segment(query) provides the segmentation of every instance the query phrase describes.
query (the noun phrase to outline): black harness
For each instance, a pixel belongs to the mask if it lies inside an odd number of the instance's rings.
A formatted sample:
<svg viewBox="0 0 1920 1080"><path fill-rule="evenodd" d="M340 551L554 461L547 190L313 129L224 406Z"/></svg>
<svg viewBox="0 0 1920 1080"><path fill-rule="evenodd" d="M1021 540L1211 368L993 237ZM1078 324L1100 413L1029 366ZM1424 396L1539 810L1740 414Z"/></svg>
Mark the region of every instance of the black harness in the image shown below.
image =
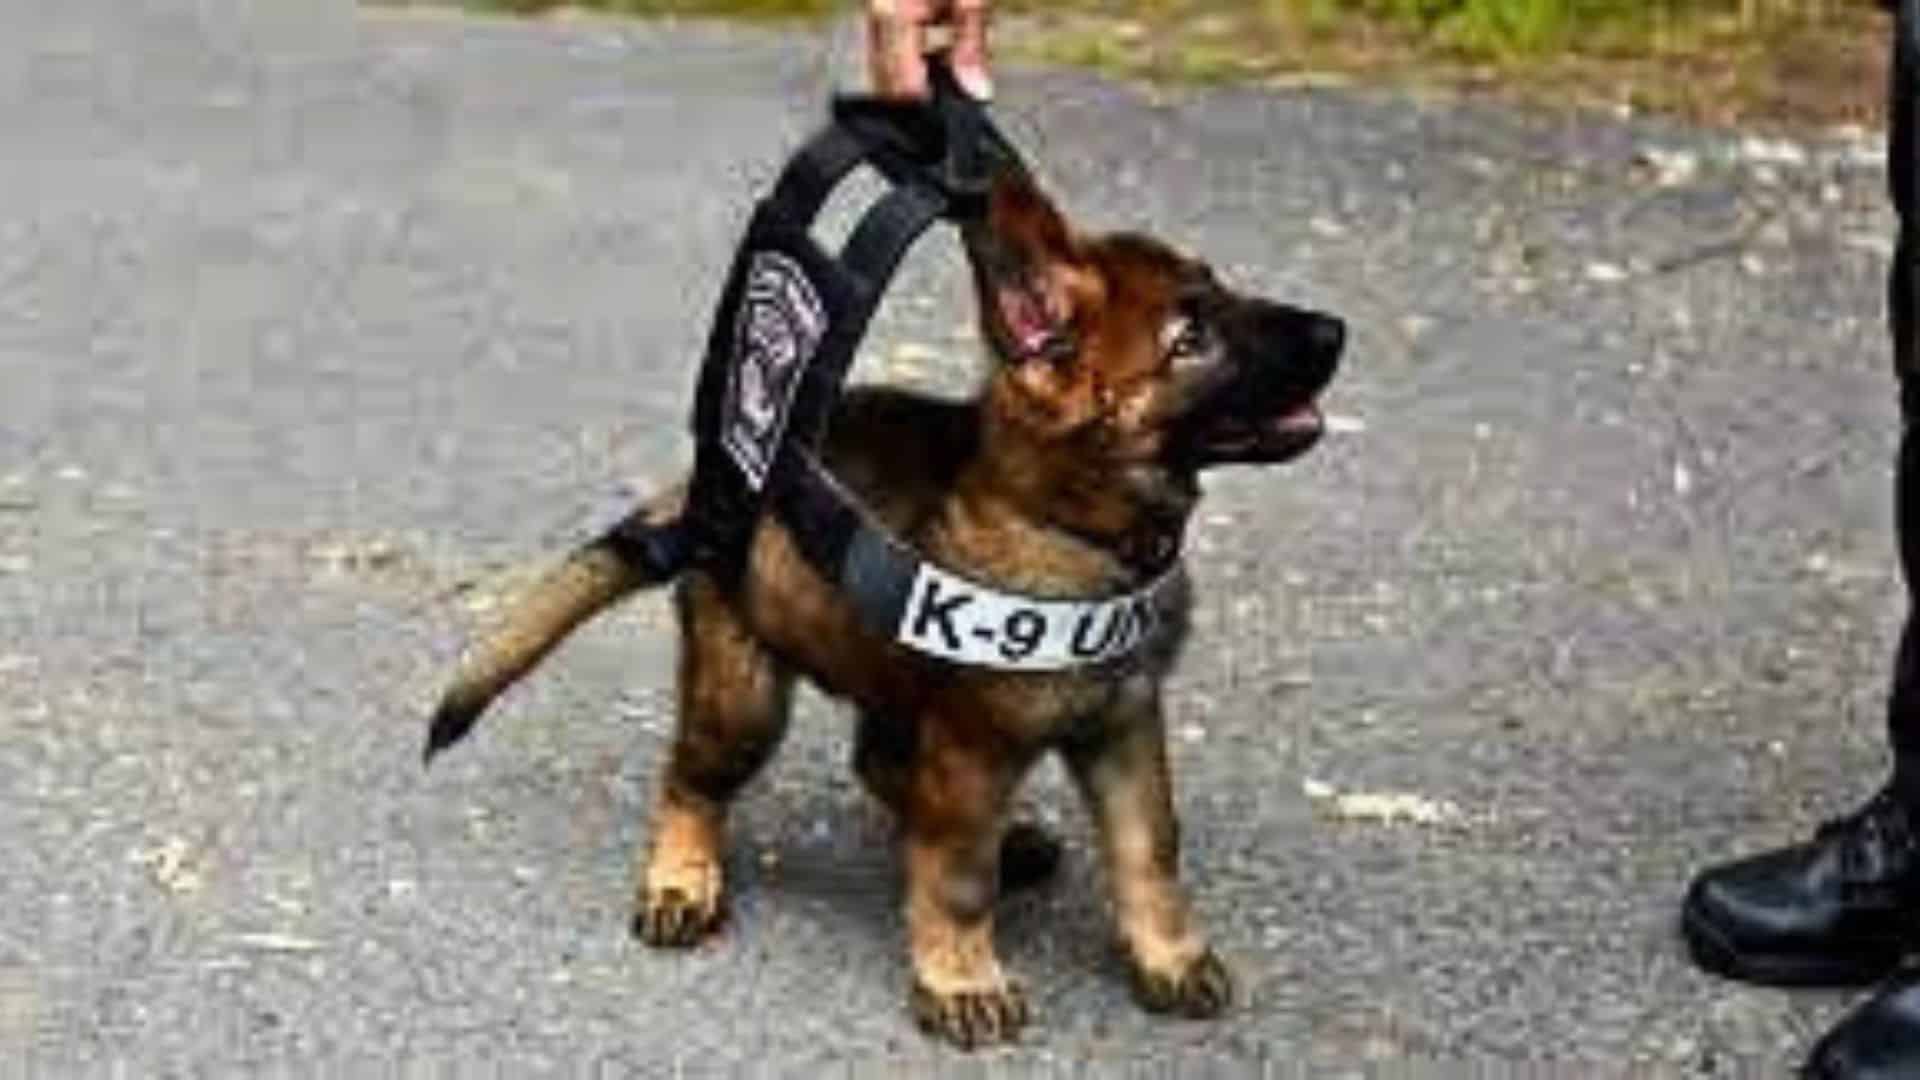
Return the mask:
<svg viewBox="0 0 1920 1080"><path fill-rule="evenodd" d="M830 123L790 158L771 193L758 204L733 263L714 320L692 412L696 459L684 517L670 527L624 537L630 554L663 577L694 565L732 586L740 580L757 524L769 509L780 518L807 562L848 597L866 625L883 635L945 659L1019 669L1050 669L1106 661L1134 651L1160 624L1158 598L1179 579L1177 568L1138 593L1089 601L1017 598L935 567L885 530L829 472L818 456L827 423L869 322L906 251L936 220L959 224L984 220L992 176L1027 167L980 106L959 88L942 56L930 57L933 98L924 105L845 95L833 100ZM865 163L891 185L860 219L838 252L826 251L811 233L815 220L841 182Z"/></svg>

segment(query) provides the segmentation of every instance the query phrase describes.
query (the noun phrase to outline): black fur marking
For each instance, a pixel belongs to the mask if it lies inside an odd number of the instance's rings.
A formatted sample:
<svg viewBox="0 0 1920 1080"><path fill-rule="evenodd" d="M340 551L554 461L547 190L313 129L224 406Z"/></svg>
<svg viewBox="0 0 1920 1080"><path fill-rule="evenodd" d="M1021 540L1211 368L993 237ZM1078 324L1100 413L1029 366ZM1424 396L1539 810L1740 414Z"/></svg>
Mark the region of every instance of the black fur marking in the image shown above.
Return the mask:
<svg viewBox="0 0 1920 1080"><path fill-rule="evenodd" d="M427 742L423 754L423 767L430 766L437 755L465 737L476 724L484 706L474 706L449 699L442 702L431 718Z"/></svg>
<svg viewBox="0 0 1920 1080"><path fill-rule="evenodd" d="M692 541L687 522L683 518L664 523L647 522L636 517L622 522L602 536L597 543L629 565L649 583L665 582L676 576L691 561Z"/></svg>

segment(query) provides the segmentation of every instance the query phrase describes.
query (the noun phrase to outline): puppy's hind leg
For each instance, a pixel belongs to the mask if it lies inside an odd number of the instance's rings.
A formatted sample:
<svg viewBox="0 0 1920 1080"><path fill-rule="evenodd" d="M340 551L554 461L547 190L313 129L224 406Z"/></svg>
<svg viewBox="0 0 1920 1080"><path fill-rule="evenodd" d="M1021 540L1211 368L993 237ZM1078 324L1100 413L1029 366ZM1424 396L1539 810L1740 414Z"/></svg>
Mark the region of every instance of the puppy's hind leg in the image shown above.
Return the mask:
<svg viewBox="0 0 1920 1080"><path fill-rule="evenodd" d="M853 769L871 795L899 819L905 807L918 735L913 719L863 712L859 715L853 747Z"/></svg>
<svg viewBox="0 0 1920 1080"><path fill-rule="evenodd" d="M659 784L651 847L641 871L633 930L643 941L656 946L689 946L697 943L720 925L724 912L725 819L730 801L766 764L784 737L789 715L791 676L750 633L710 578L696 572L684 579L678 597L681 632L677 733Z"/></svg>

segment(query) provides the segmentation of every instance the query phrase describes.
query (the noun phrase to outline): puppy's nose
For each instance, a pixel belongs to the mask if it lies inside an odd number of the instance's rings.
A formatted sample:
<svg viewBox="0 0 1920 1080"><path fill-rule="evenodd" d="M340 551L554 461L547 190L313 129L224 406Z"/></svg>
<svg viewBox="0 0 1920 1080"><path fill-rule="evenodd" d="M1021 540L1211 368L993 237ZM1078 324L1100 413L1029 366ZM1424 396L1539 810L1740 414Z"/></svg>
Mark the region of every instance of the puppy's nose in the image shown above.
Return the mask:
<svg viewBox="0 0 1920 1080"><path fill-rule="evenodd" d="M1315 356L1328 360L1338 359L1343 353L1347 334L1345 322L1337 317L1317 314L1308 332L1309 348Z"/></svg>

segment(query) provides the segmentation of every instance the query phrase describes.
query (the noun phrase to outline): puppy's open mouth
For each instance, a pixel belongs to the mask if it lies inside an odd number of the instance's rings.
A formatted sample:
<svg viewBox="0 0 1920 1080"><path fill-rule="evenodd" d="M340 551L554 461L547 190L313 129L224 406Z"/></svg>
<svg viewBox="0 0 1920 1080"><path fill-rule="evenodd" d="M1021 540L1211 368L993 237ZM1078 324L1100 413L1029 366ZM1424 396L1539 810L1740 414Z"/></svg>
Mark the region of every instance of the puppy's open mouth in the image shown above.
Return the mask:
<svg viewBox="0 0 1920 1080"><path fill-rule="evenodd" d="M1310 399L1281 413L1258 418L1223 416L1212 421L1194 442L1199 465L1239 464L1278 464L1296 458L1314 446L1326 432L1325 418L1315 400Z"/></svg>

